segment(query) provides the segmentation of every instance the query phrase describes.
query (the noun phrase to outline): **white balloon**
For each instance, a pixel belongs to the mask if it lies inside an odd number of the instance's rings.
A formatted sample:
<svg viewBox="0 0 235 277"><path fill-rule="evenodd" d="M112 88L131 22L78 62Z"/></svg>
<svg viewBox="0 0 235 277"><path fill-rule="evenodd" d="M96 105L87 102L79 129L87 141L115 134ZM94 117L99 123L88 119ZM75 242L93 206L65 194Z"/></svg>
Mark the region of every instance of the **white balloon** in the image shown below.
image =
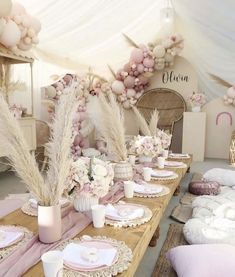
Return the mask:
<svg viewBox="0 0 235 277"><path fill-rule="evenodd" d="M160 70L164 69L165 65L164 63L156 63L154 68L156 69L154 70Z"/></svg>
<svg viewBox="0 0 235 277"><path fill-rule="evenodd" d="M12 47L18 44L20 40L21 36L21 33L19 28L15 22L11 20L9 20L5 26L2 33L0 37L0 41L4 46L8 47Z"/></svg>
<svg viewBox="0 0 235 277"><path fill-rule="evenodd" d="M127 98L129 98L134 97L136 93L137 92L133 89L127 89L127 94L126 92Z"/></svg>
<svg viewBox="0 0 235 277"><path fill-rule="evenodd" d="M55 87L51 86L49 86L45 88L45 94L48 96L46 97L53 98L55 97L57 93Z"/></svg>
<svg viewBox="0 0 235 277"><path fill-rule="evenodd" d="M13 17L15 15L21 15L26 13L25 8L20 4L16 2L14 2L12 6L12 7L10 15L11 16Z"/></svg>
<svg viewBox="0 0 235 277"><path fill-rule="evenodd" d="M8 16L10 14L12 7L12 1L10 0L0 0L0 17Z"/></svg>
<svg viewBox="0 0 235 277"><path fill-rule="evenodd" d="M122 81L115 80L112 84L112 86L111 86L114 93L117 94L122 94L124 92L125 88L125 87Z"/></svg>
<svg viewBox="0 0 235 277"><path fill-rule="evenodd" d="M157 45L153 50L153 52L156 58L160 58L164 57L165 53L166 52L164 47L161 45Z"/></svg>

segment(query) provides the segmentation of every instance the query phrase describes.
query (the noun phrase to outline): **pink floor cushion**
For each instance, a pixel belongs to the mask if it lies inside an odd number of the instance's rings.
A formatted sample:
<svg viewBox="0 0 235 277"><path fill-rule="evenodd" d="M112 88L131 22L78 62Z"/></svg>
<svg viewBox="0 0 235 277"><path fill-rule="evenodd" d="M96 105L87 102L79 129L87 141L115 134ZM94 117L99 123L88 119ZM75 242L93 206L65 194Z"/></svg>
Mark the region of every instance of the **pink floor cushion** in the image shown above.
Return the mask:
<svg viewBox="0 0 235 277"><path fill-rule="evenodd" d="M179 277L235 277L235 247L227 244L202 244L200 245L189 245L179 246L168 251L166 255L167 258L170 262Z"/></svg>
<svg viewBox="0 0 235 277"><path fill-rule="evenodd" d="M188 189L190 193L197 195L218 195L220 192L220 187L219 183L215 182L206 182L201 181L197 182L191 182L189 185Z"/></svg>

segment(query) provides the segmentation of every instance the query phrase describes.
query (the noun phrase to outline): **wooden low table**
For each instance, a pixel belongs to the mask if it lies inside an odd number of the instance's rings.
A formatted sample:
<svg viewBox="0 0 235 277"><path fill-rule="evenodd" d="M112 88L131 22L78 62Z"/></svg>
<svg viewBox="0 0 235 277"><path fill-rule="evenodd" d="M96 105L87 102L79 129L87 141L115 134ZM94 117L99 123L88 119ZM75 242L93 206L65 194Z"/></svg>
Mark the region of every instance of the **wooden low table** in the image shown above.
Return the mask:
<svg viewBox="0 0 235 277"><path fill-rule="evenodd" d="M158 227L165 210L175 191L179 185L182 178L186 172L187 168L175 168L171 170L175 172L180 176L176 180L172 180L160 182L158 181L155 183L165 185L170 188L170 194L156 198L145 198L135 197L131 199L122 199L125 201L131 203L135 203L144 205L150 208L153 213L152 219L148 222L135 228L116 228L109 226L99 229L95 229L91 224L76 236L88 235L95 236L100 235L109 237L123 241L133 250L133 259L127 271L125 271L118 276L126 276L130 277L133 276L154 234ZM16 210L16 211L8 215L0 220L0 225L10 225L14 224L26 227L35 233L37 232L37 218L26 215L20 210ZM23 276L33 277L38 276L36 277L44 276L41 262L40 262L28 270Z"/></svg>

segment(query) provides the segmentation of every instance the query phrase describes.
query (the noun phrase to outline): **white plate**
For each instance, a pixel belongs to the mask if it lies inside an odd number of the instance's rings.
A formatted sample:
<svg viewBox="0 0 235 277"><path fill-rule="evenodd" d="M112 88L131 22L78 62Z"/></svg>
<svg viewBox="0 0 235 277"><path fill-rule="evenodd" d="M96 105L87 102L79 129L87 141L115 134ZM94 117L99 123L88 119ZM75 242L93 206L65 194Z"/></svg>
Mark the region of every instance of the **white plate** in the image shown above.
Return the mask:
<svg viewBox="0 0 235 277"><path fill-rule="evenodd" d="M106 208L105 217L112 220L121 221L128 221L143 217L144 215L144 209L141 207L137 205L133 204L119 204L109 205L109 203L106 207ZM109 210L107 207L110 206Z"/></svg>
<svg viewBox="0 0 235 277"><path fill-rule="evenodd" d="M147 184L146 185L142 185L136 184L134 187L134 192L142 194L157 194L163 191L163 187Z"/></svg>
<svg viewBox="0 0 235 277"><path fill-rule="evenodd" d="M154 177L159 177L161 178L170 177L174 175L174 172L173 171L163 170L152 170L151 176Z"/></svg>
<svg viewBox="0 0 235 277"><path fill-rule="evenodd" d="M184 163L183 162L171 161L165 161L165 166L170 167L180 167L184 165Z"/></svg>
<svg viewBox="0 0 235 277"><path fill-rule="evenodd" d="M30 199L29 200L30 204L32 208L37 209L37 200L32 198ZM60 204L62 208L68 205L69 204L69 200L64 198L60 200Z"/></svg>

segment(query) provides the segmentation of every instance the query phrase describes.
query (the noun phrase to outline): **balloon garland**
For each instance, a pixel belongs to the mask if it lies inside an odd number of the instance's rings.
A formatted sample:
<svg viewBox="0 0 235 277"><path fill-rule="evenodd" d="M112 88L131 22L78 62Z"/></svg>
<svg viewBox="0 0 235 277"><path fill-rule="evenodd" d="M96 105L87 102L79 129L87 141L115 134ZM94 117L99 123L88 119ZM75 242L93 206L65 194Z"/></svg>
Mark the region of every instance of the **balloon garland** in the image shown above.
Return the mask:
<svg viewBox="0 0 235 277"><path fill-rule="evenodd" d="M126 39L131 43L134 48L131 52L129 62L124 65L123 68L119 69L115 75L112 71L115 78L111 85L112 90L114 94L116 94L118 100L124 108L128 109L132 106L136 104L137 100L141 97L145 90L149 85L150 79L155 71L160 71L167 67L174 65L174 57L178 55L183 48L183 40L181 35L177 34L173 35L166 39L161 39L154 43L149 43L148 46L142 44L138 46L138 45L125 35Z"/></svg>
<svg viewBox="0 0 235 277"><path fill-rule="evenodd" d="M38 19L35 18L28 14L25 9L22 5L16 2L12 3L11 0L1 0L0 3L0 43L6 47L15 50L19 49L25 51L31 49L32 46L39 43L38 34L41 29L41 25Z"/></svg>

